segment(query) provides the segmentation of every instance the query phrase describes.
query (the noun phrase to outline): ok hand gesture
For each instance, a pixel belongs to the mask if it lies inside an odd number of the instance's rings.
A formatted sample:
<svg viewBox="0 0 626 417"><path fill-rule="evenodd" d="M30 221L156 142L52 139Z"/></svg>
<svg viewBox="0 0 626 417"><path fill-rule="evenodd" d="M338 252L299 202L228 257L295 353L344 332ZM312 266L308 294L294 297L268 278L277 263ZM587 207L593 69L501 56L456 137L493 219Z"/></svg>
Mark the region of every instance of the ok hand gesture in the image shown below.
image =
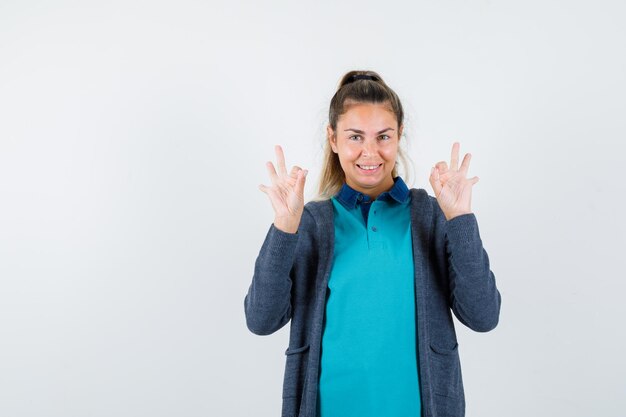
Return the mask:
<svg viewBox="0 0 626 417"><path fill-rule="evenodd" d="M274 226L280 230L289 233L296 233L300 222L304 206L304 191L305 179L308 171L294 165L288 175L287 173L284 154L281 146L275 145L275 151L277 160L278 174L272 162L268 161L266 165L272 184L271 186L259 185L259 189L269 196L275 215Z"/></svg>
<svg viewBox="0 0 626 417"><path fill-rule="evenodd" d="M471 196L472 186L479 181L479 177L466 178L467 172L470 164L471 154L465 154L460 168L458 167L460 143L454 142L452 149L450 168L449 169L445 161L440 161L431 170L429 181L435 193L438 203L448 221L449 220L463 214L471 213Z"/></svg>

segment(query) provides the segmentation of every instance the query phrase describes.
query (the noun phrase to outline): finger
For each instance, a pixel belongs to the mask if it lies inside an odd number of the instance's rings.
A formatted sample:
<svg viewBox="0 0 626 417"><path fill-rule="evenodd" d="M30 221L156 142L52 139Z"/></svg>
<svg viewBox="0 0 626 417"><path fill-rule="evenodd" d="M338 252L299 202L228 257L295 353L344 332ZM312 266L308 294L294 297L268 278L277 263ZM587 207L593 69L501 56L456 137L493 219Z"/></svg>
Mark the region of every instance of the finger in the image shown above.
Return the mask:
<svg viewBox="0 0 626 417"><path fill-rule="evenodd" d="M301 170L297 172L297 173L295 189L296 195L301 196L303 196L306 177L308 173L308 170Z"/></svg>
<svg viewBox="0 0 626 417"><path fill-rule="evenodd" d="M278 175L272 162L268 161L266 164L267 170L271 180L273 184L277 183L279 179Z"/></svg>
<svg viewBox="0 0 626 417"><path fill-rule="evenodd" d="M442 174L448 171L448 166L446 162L444 161L439 161L435 166L436 169L438 169L440 174Z"/></svg>
<svg viewBox="0 0 626 417"><path fill-rule="evenodd" d="M431 170L430 174L429 181L432 187L436 197L441 193L442 188L437 168L433 167Z"/></svg>
<svg viewBox="0 0 626 417"><path fill-rule="evenodd" d="M275 151L277 160L278 172L281 176L285 176L287 173L286 169L284 153L281 146L280 145L276 145L275 147Z"/></svg>
<svg viewBox="0 0 626 417"><path fill-rule="evenodd" d="M471 158L471 154L469 153L467 153L464 157L461 166L459 170L464 176L468 174L467 173L469 168Z"/></svg>
<svg viewBox="0 0 626 417"><path fill-rule="evenodd" d="M476 176L472 178L471 177L470 181L472 185L473 185L479 182L479 177Z"/></svg>
<svg viewBox="0 0 626 417"><path fill-rule="evenodd" d="M260 183L259 188L259 189L266 194L269 198L272 207L275 213L279 213L279 209L277 203L279 199L279 198L276 194L276 190L271 187L266 186Z"/></svg>
<svg viewBox="0 0 626 417"><path fill-rule="evenodd" d="M297 178L297 175L300 170L302 170L303 169L298 166L293 166L290 173L290 177L295 178L293 179Z"/></svg>
<svg viewBox="0 0 626 417"><path fill-rule="evenodd" d="M452 147L451 160L450 169L454 171L458 170L459 152L460 145L458 142L454 142L453 146Z"/></svg>

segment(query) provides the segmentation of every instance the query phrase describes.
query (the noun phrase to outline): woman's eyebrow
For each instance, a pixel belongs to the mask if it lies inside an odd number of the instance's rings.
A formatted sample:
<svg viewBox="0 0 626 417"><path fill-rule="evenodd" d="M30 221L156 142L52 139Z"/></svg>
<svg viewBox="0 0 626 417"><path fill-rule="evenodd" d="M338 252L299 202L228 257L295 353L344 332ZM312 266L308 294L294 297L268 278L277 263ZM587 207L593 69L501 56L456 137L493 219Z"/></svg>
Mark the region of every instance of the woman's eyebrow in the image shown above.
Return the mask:
<svg viewBox="0 0 626 417"><path fill-rule="evenodd" d="M357 129L351 128L349 128L344 130L345 131L352 131L356 133L362 134L366 133L364 131ZM384 129L376 133L379 134L383 133L389 130L394 130L394 129L389 127L389 128Z"/></svg>

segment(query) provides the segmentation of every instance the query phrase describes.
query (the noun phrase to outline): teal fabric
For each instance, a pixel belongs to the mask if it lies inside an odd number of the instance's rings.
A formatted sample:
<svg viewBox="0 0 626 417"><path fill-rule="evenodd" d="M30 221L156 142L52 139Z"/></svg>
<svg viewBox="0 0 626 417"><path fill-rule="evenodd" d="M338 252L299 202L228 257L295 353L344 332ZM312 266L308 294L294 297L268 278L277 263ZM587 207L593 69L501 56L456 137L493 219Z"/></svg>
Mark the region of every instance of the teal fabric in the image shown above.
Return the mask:
<svg viewBox="0 0 626 417"><path fill-rule="evenodd" d="M413 258L411 233L410 199L407 191L407 198L401 203L393 199L378 199L371 202L367 221L358 204L350 206L340 203L336 198L332 199L335 223L335 245L333 265L328 283L328 294L322 343L318 400L318 412L321 417L378 417L382 416L418 417L422 414L418 376Z"/></svg>

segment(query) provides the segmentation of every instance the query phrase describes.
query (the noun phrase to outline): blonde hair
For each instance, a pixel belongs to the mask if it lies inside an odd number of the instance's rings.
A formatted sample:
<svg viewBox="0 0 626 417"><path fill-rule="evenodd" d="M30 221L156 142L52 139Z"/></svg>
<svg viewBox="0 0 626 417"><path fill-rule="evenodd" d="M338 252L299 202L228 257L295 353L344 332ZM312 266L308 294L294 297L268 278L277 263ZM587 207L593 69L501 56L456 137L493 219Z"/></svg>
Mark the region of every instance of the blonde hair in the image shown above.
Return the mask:
<svg viewBox="0 0 626 417"><path fill-rule="evenodd" d="M404 115L401 103L396 93L389 87L385 83L377 73L372 71L350 71L343 76L334 95L331 100L329 111L329 125L335 133L339 117L347 111L347 104L362 103L384 103L389 105L390 109L395 115L399 127L403 125ZM345 181L345 173L341 167L338 155L332 151L328 136L324 146L324 154L317 199L327 199L338 193ZM399 165L407 175L410 164L410 160L403 147L399 146L397 160L392 172L393 177L397 177Z"/></svg>

